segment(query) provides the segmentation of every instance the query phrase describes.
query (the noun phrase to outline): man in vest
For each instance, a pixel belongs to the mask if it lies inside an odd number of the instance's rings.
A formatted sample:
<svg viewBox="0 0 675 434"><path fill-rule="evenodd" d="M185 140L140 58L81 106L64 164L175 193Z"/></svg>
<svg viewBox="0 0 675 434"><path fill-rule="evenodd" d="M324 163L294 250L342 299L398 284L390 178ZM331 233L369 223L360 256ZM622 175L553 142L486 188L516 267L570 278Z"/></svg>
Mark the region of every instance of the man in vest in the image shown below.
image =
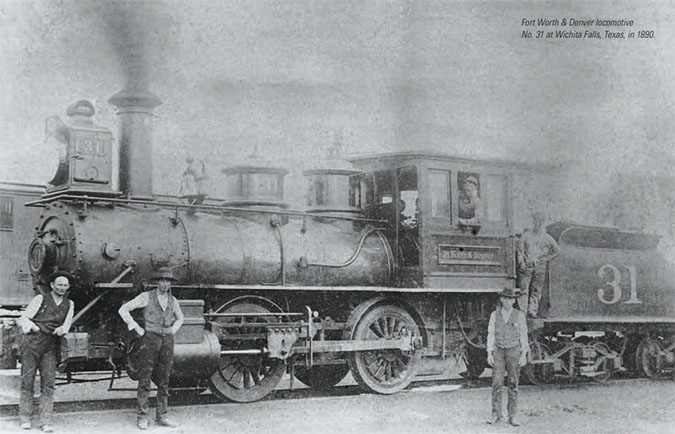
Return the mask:
<svg viewBox="0 0 675 434"><path fill-rule="evenodd" d="M53 432L50 421L53 410L53 399L57 359L57 351L59 347L59 337L68 333L72 322L74 311L74 303L66 298L73 276L67 272L57 271L49 276L48 280L51 291L34 297L17 322L24 334L21 346L21 387L20 406L19 410L22 429L31 429L31 422L35 375L39 368L40 375L39 425L44 432Z"/></svg>
<svg viewBox="0 0 675 434"><path fill-rule="evenodd" d="M515 426L521 425L517 419L517 408L519 373L521 367L527 363L527 354L529 349L527 331L527 324L524 312L514 308L514 304L519 294L515 289L505 288L500 295L500 302L495 311L491 314L488 326L487 345L488 364L493 367L492 378L492 415L488 423L494 424L500 421L502 414L502 399L505 370L508 377L508 409L509 423Z"/></svg>
<svg viewBox="0 0 675 434"><path fill-rule="evenodd" d="M152 277L157 283L157 288L151 291L144 292L122 306L118 312L130 330L134 330L141 338L141 342L138 357L140 362L139 371L139 380L137 396L138 404L137 412L138 418L138 428L144 430L148 428L149 420L149 397L152 380L157 385L157 406L156 421L157 425L171 427L177 426L167 418L168 407L169 379L173 362L174 336L183 324L183 315L177 300L170 292L171 284L175 279L171 269L167 267L161 267ZM144 327L140 326L131 316L130 311L143 308Z"/></svg>

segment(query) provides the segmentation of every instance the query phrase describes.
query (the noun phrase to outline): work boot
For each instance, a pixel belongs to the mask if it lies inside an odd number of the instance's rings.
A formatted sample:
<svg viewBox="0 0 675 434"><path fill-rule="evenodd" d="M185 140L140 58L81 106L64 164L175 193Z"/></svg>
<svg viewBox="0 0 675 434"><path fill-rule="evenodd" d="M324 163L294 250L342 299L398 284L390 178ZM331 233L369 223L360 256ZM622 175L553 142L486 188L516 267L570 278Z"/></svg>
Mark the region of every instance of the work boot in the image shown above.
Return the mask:
<svg viewBox="0 0 675 434"><path fill-rule="evenodd" d="M177 427L177 424L167 418L161 418L156 420L156 424L159 426L168 427Z"/></svg>
<svg viewBox="0 0 675 434"><path fill-rule="evenodd" d="M509 419L509 423L514 426L520 426L520 423L517 417L512 417L510 418Z"/></svg>
<svg viewBox="0 0 675 434"><path fill-rule="evenodd" d="M486 421L489 424L493 425L499 423L501 420L501 416L496 415L492 415L491 418Z"/></svg>
<svg viewBox="0 0 675 434"><path fill-rule="evenodd" d="M140 430L147 430L149 425L148 420L143 419L139 419L141 420L138 420L137 425Z"/></svg>

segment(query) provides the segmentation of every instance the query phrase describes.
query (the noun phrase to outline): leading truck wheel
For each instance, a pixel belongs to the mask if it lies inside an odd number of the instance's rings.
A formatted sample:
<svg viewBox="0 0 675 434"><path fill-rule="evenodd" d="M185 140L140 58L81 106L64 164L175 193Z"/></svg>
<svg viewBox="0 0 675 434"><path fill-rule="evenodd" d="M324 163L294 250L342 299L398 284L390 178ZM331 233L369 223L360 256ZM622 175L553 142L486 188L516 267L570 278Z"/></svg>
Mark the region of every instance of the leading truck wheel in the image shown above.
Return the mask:
<svg viewBox="0 0 675 434"><path fill-rule="evenodd" d="M282 360L268 358L264 353L248 355L225 355L220 358L219 368L209 379L210 390L221 399L225 399L237 402L253 402L263 398L273 391L279 382L285 371L285 366ZM247 326L246 323L259 323L276 321L268 316L247 315L240 317L220 317L217 321L222 324L233 325L242 324L238 327L225 329L228 339L226 344L221 344L222 350L240 350L263 349L266 341L265 328L258 326ZM240 302L228 306L216 313L243 313L252 314L259 313L264 314L271 313L266 308L257 304L248 302Z"/></svg>
<svg viewBox="0 0 675 434"><path fill-rule="evenodd" d="M350 369L355 379L360 385L380 394L393 394L407 387L415 376L421 352L405 353L399 350L390 350L363 351L351 353L349 360ZM405 335L420 336L419 328L410 314L400 307L392 305L376 305L359 319L352 334L352 340L378 340L395 339Z"/></svg>
<svg viewBox="0 0 675 434"><path fill-rule="evenodd" d="M294 374L296 378L309 387L320 390L326 390L331 388L337 384L346 376L349 371L349 366L345 364L341 365L325 365L315 366L311 368L307 368L302 366L295 367Z"/></svg>

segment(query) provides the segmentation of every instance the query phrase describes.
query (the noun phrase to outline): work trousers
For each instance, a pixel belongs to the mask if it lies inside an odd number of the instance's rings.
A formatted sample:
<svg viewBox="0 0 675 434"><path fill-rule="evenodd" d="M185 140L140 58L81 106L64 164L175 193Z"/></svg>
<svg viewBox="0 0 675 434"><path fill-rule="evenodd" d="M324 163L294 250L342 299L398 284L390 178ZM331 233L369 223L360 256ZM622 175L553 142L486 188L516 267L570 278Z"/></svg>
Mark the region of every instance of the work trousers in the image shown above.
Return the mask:
<svg viewBox="0 0 675 434"><path fill-rule="evenodd" d="M40 375L39 426L49 424L53 411L53 398L55 386L55 377L57 361L56 352L58 345L55 336L49 335L40 331L24 335L21 350L21 391L19 411L21 423L30 422L33 410L35 376L39 369Z"/></svg>
<svg viewBox="0 0 675 434"><path fill-rule="evenodd" d="M545 279L546 265L538 266L532 269L520 270L518 274L518 287L522 291L522 295L518 298L518 302L520 310L532 316L537 316L539 308L539 304L541 297Z"/></svg>
<svg viewBox="0 0 675 434"><path fill-rule="evenodd" d="M506 371L508 381L508 403L507 405L509 418L513 418L517 415L519 374L520 369L519 365L519 361L521 354L521 350L520 346L506 349L495 348L493 352L494 362L492 377L492 414L493 418L501 418L503 406L502 401L504 382L504 375Z"/></svg>
<svg viewBox="0 0 675 434"><path fill-rule="evenodd" d="M174 337L170 334L162 334L147 332L141 338L141 342L138 357L139 379L137 397L138 403L137 414L139 420L149 420L149 396L151 388L151 380L157 387L157 408L156 419L160 420L166 417L168 409L169 379L173 363Z"/></svg>

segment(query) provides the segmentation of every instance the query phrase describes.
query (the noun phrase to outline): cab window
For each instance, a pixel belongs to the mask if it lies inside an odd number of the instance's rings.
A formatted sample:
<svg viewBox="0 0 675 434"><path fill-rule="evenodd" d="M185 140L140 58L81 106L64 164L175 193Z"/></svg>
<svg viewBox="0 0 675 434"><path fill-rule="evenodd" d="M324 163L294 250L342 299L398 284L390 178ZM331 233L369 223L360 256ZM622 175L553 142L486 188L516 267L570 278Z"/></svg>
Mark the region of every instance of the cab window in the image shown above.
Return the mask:
<svg viewBox="0 0 675 434"><path fill-rule="evenodd" d="M429 185L431 205L431 218L437 218L451 221L451 197L450 193L451 177L451 172L443 170L430 169L429 172Z"/></svg>
<svg viewBox="0 0 675 434"><path fill-rule="evenodd" d="M0 230L5 231L13 231L14 214L14 205L12 197L0 197Z"/></svg>
<svg viewBox="0 0 675 434"><path fill-rule="evenodd" d="M419 195L417 179L417 168L412 166L397 169L397 181L399 193L397 200L398 225L399 237L398 235L399 250L398 255L401 265L406 266L419 266Z"/></svg>
<svg viewBox="0 0 675 434"><path fill-rule="evenodd" d="M505 221L505 197L506 181L504 176L488 175L486 178L486 186L485 193L486 200L485 207L487 220L493 222L501 222Z"/></svg>

